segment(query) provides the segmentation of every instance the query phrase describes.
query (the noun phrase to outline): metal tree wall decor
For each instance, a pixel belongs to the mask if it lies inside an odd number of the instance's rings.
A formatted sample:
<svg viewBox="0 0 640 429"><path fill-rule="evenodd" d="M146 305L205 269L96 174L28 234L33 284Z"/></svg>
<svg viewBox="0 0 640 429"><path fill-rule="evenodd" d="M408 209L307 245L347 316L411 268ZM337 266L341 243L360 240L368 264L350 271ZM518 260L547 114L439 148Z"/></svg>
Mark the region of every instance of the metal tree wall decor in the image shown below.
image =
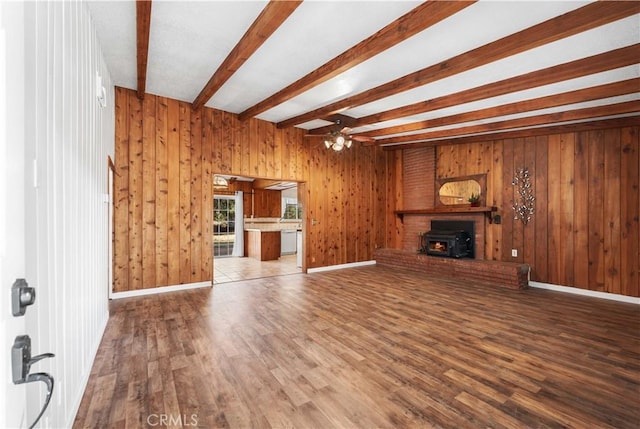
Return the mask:
<svg viewBox="0 0 640 429"><path fill-rule="evenodd" d="M535 198L533 194L529 172L526 167L521 169L517 169L516 173L512 182L512 186L517 186L517 192L519 196L519 200L514 202L512 207L515 213L514 220L521 220L525 226L530 221L531 217L534 213L534 204Z"/></svg>

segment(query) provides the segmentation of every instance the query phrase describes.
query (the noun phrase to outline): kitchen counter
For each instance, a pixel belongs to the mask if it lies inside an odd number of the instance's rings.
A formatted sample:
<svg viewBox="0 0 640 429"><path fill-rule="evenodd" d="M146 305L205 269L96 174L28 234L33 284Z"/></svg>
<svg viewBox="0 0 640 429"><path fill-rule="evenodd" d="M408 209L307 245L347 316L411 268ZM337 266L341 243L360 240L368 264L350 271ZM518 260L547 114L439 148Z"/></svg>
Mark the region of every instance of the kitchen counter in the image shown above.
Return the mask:
<svg viewBox="0 0 640 429"><path fill-rule="evenodd" d="M294 220L274 218L244 218L244 231L251 231L257 230L262 231L279 231L296 230L301 229L302 222L299 220Z"/></svg>

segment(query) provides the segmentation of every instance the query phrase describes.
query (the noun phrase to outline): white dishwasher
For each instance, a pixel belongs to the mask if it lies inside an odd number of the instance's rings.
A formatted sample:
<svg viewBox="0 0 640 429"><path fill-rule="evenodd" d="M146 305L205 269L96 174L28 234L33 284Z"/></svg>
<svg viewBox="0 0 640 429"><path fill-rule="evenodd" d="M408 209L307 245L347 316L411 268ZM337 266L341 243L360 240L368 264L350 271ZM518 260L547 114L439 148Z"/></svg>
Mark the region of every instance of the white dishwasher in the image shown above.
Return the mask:
<svg viewBox="0 0 640 429"><path fill-rule="evenodd" d="M296 230L281 230L281 255L290 255L296 253Z"/></svg>

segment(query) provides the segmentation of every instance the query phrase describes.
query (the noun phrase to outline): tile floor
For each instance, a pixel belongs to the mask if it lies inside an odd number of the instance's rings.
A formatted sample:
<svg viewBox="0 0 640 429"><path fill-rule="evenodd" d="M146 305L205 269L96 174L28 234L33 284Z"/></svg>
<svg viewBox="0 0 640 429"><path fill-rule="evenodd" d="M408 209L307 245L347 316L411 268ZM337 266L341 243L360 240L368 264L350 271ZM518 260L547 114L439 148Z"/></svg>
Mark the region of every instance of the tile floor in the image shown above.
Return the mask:
<svg viewBox="0 0 640 429"><path fill-rule="evenodd" d="M236 281L300 273L302 272L301 268L296 267L296 254L281 256L278 260L270 261L259 261L255 259L246 257L218 257L214 258L214 284L226 283Z"/></svg>

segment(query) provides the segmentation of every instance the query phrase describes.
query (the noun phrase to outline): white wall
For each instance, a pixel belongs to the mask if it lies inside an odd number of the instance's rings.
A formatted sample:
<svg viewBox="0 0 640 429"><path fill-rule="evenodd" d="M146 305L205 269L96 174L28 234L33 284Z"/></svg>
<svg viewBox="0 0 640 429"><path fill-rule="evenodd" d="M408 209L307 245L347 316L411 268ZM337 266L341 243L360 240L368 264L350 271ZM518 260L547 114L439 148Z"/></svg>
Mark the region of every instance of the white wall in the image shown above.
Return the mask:
<svg viewBox="0 0 640 429"><path fill-rule="evenodd" d="M98 346L108 319L108 205L104 199L107 189L107 156L113 157L114 143L114 90L86 3L76 1L24 2L25 34L26 208L27 212L26 259L28 280L37 290L38 317L34 325L26 327L33 333L33 353L54 352L56 357L38 364L37 371L48 370L55 376L56 384L52 402L39 427L71 427L85 387ZM34 418L43 396L43 389L30 386L27 392L29 422ZM96 73L101 75L107 91L107 107L101 107L96 98ZM36 228L30 226L30 213L35 213ZM33 174L37 174L37 187L33 186Z"/></svg>

